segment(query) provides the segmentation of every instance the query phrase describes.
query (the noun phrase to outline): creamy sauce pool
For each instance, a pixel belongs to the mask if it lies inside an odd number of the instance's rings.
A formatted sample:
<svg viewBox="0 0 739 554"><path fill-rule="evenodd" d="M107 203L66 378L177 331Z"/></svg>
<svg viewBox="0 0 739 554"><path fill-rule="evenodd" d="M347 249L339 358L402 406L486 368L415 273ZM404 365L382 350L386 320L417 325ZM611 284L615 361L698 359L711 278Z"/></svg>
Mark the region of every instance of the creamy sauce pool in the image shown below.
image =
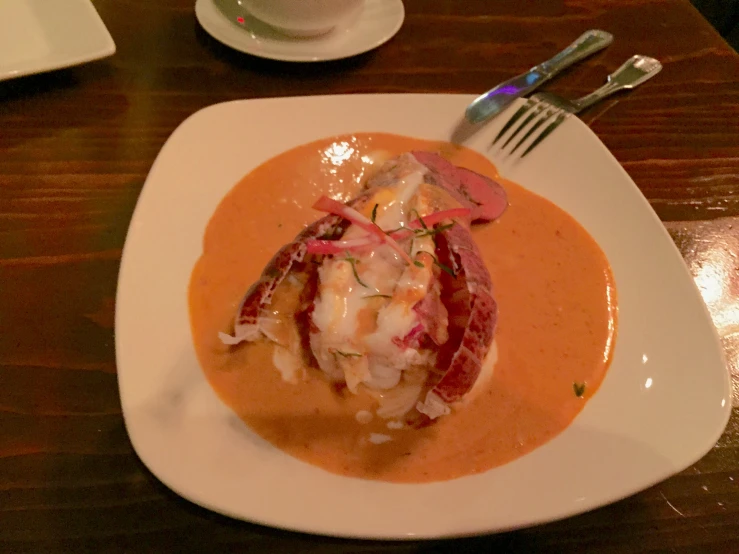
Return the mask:
<svg viewBox="0 0 739 554"><path fill-rule="evenodd" d="M601 383L609 364L615 336L616 301L613 277L604 254L585 230L569 215L545 199L497 176L495 167L481 154L452 144L377 133L364 133L328 138L287 151L255 169L230 191L216 210L206 230L202 256L194 268L189 291L191 323L196 352L206 376L222 400L255 432L288 454L337 474L396 482L424 482L444 480L481 472L515 459L549 441L569 425ZM360 425L354 414L372 408L372 399L335 390L316 368L307 370L307 381L296 384L284 382L272 362L272 345L265 342L243 345L231 350L220 342L217 332L230 330L239 301L274 253L309 223L322 215L309 208L322 193L347 201L357 193L372 170L370 155L381 150L392 156L411 150L438 151L453 163L500 180L506 189L511 206L497 222L474 226L474 234L492 278L499 313L495 336L499 356L492 375L461 408L422 429L389 429L381 417ZM368 440L372 432L393 438L379 445ZM586 384L583 397L576 396L574 384Z"/></svg>

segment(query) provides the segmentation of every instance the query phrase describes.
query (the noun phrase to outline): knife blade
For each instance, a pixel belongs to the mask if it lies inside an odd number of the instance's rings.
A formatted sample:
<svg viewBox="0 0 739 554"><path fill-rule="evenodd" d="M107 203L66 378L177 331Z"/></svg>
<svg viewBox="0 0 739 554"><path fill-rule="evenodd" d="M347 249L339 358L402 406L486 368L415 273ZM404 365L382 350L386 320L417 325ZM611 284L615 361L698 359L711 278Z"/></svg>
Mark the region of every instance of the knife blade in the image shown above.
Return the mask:
<svg viewBox="0 0 739 554"><path fill-rule="evenodd" d="M475 99L466 109L465 116L470 123L479 123L501 112L516 99L529 93L571 65L603 49L612 43L613 37L610 33L600 30L588 30L566 48L550 59L533 67L529 71L503 82Z"/></svg>

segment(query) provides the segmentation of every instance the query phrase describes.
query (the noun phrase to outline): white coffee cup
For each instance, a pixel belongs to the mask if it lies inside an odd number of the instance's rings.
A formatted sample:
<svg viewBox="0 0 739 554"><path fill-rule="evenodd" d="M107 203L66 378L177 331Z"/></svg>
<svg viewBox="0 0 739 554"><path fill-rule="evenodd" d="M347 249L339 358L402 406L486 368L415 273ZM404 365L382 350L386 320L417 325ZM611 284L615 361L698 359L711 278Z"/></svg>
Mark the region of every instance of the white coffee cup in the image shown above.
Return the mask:
<svg viewBox="0 0 739 554"><path fill-rule="evenodd" d="M281 32L290 36L303 37L315 36L327 33L343 21L348 19L362 8L363 0L240 0L240 4L253 16Z"/></svg>

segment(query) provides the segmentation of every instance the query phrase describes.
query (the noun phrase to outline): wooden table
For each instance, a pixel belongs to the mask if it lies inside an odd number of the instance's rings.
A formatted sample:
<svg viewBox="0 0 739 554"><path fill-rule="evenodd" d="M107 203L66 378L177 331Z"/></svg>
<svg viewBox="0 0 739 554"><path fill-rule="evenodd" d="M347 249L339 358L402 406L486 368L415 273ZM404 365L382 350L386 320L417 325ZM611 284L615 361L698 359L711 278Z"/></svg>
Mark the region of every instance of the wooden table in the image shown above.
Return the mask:
<svg viewBox="0 0 739 554"><path fill-rule="evenodd" d="M224 47L199 28L193 13L194 0L96 0L95 4L118 45L114 58L72 69L0 84L0 552L164 551L419 552L493 551L510 552L619 552L654 551L739 552L739 241L739 58L685 0L495 0L406 0L407 18L398 36L380 49L343 62L297 65L255 59ZM209 104L231 99L306 94L373 92L479 92L551 55L589 27L608 30L618 38L609 49L553 82L550 88L568 95L588 92L633 52L653 55L664 62L664 71L644 88L606 102L583 115L640 187L673 236L702 287L723 340L734 381L734 413L723 437L708 455L688 470L629 499L569 520L504 535L424 543L364 543L294 534L227 519L179 499L148 473L131 448L121 416L114 357L113 316L119 258L132 210L151 164L168 135L190 114Z"/></svg>

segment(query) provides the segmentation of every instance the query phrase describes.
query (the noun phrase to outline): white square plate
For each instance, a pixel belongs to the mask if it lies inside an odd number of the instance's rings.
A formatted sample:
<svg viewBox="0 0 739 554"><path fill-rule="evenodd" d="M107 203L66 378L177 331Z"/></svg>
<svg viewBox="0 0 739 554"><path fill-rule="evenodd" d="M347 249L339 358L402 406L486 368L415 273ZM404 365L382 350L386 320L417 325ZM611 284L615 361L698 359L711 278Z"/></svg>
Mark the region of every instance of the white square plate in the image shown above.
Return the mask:
<svg viewBox="0 0 739 554"><path fill-rule="evenodd" d="M361 131L380 131L433 139L449 139L472 95L357 95L236 101L212 106L192 115L168 139L149 174L132 219L121 263L116 310L116 349L123 414L133 446L147 467L170 488L193 502L231 516L278 527L331 535L375 538L444 537L508 530L577 514L633 494L691 465L709 450L722 433L730 413L729 377L714 326L675 246L638 188L589 128L572 117L522 162L501 166L503 175L546 197L576 217L601 245L613 267L619 299L619 330L613 362L602 386L569 428L553 440L514 462L478 475L429 484L394 484L338 476L285 455L254 434L216 397L199 367L190 336L187 290L192 267L200 255L205 226L222 197L247 172L286 149L326 136ZM511 110L464 142L484 154Z"/></svg>
<svg viewBox="0 0 739 554"><path fill-rule="evenodd" d="M106 57L115 53L116 47L109 33L90 0L0 0L0 81L81 64Z"/></svg>

